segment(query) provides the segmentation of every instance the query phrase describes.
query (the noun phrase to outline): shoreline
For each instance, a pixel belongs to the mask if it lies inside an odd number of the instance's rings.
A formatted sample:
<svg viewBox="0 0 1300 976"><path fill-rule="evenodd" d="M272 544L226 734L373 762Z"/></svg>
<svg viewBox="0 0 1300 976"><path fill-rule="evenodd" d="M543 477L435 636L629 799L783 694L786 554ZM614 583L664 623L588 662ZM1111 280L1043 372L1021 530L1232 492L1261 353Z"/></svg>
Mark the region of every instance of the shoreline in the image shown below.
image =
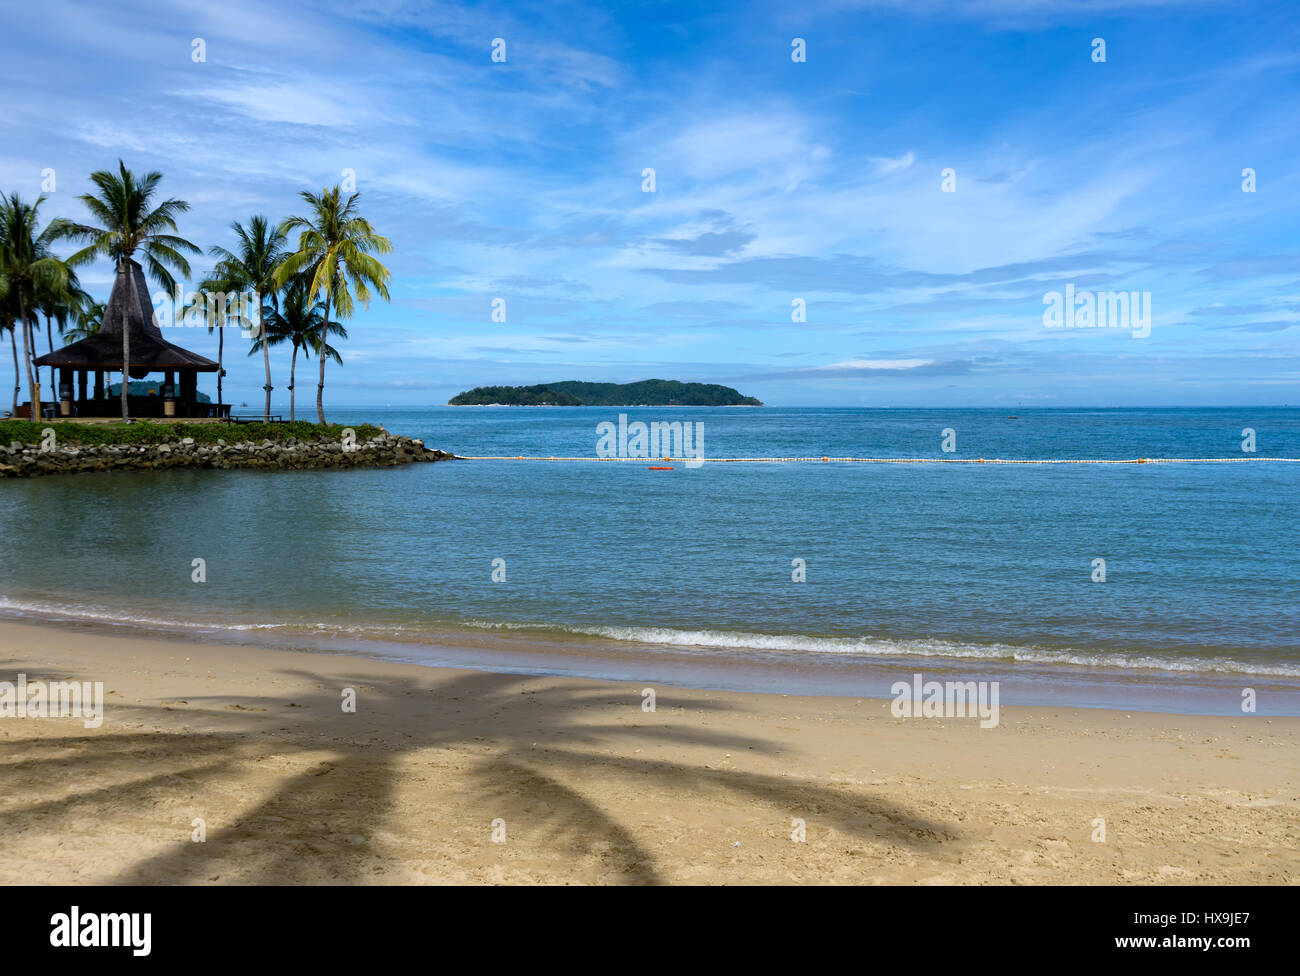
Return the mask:
<svg viewBox="0 0 1300 976"><path fill-rule="evenodd" d="M1300 717L1300 679L1279 673L1124 666L1118 664L912 653L873 655L651 641L557 628L499 625L477 627L432 622L415 629L352 625L345 628L248 621L237 625L202 620L164 621L162 616L134 616L101 608L41 607L9 604L0 608L0 622L149 640L186 640L221 646L347 656L427 667L546 677L569 677L601 681L654 681L702 691L891 699L891 686L921 673L926 679L999 682L1004 704L1201 716L1240 716L1243 691L1254 691L1260 717Z"/></svg>
<svg viewBox="0 0 1300 976"><path fill-rule="evenodd" d="M0 719L8 788L0 800L0 879L8 883L622 883L1291 884L1300 882L1299 718L1197 717L1005 705L997 728L962 719L898 719L878 700L655 688L656 710L644 711L643 683L494 674L324 654L101 634L2 622L4 679L104 681L106 718L98 729L73 718ZM340 691L351 686L358 696L355 714L341 712ZM494 820L504 822L505 843L492 842ZM1107 840L1094 841L1097 817L1106 820ZM207 839L190 839L201 818Z"/></svg>

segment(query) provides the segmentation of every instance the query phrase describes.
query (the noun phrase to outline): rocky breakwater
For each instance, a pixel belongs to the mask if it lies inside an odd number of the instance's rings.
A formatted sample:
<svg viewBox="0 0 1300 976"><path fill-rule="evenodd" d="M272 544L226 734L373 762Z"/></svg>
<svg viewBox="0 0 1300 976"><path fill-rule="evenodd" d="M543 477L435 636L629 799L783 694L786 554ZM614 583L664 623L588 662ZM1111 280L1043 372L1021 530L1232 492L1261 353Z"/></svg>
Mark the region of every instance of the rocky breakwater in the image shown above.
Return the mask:
<svg viewBox="0 0 1300 976"><path fill-rule="evenodd" d="M421 440L381 433L367 440L332 438L244 441L200 443L189 437L149 444L98 444L92 445L26 444L16 441L0 446L0 478L42 475L135 470L158 470L184 468L247 468L283 470L321 468L385 467L453 459L453 454L426 448Z"/></svg>

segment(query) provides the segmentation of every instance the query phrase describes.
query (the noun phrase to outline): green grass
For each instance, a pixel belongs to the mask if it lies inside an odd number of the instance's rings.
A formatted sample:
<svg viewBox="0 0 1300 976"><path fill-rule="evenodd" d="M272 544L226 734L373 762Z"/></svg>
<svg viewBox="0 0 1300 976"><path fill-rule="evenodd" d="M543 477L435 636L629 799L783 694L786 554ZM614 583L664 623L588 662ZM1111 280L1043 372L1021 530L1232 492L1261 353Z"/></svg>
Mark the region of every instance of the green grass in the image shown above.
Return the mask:
<svg viewBox="0 0 1300 976"><path fill-rule="evenodd" d="M58 443L82 445L119 444L143 445L160 443L190 437L197 443L215 445L219 439L231 443L268 440L281 443L292 438L307 440L319 438L338 439L346 426L334 424L320 425L306 421L270 424L262 423L238 424L137 421L129 424L85 424L61 422L35 422L24 420L2 420L0 424L0 444L7 445L14 441L29 445L40 444L45 428L53 428ZM358 442L363 442L383 432L375 425L363 424L353 426Z"/></svg>

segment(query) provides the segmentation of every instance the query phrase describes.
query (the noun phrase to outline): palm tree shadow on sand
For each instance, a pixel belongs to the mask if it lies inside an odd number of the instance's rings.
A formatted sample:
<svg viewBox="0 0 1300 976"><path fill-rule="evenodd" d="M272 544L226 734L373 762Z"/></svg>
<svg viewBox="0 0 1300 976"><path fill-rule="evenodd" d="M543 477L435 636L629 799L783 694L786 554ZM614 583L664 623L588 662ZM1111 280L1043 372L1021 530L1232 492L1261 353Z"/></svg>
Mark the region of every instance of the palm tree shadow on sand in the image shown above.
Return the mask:
<svg viewBox="0 0 1300 976"><path fill-rule="evenodd" d="M639 697L621 701L610 687L549 685L527 692L528 678L470 671L429 688L371 675L357 681L358 713L342 713L337 681L302 671L280 672L319 690L313 694L186 700L186 706L205 705L201 721L217 731L112 732L111 720L94 734L36 742L36 757L0 764L5 779L30 798L53 779L74 783L139 754L167 770L0 811L0 835L39 826L43 830L123 806L145 810L179 787L202 797L206 789L237 783L250 762L272 770L283 764L287 773L233 821L210 826L205 843L193 843L186 832L170 848L133 864L109 880L113 883L220 883L230 880L251 883L380 883L395 835L402 782L420 760L452 762L473 787L462 806L479 827L462 844L489 844L486 811L526 830L526 844L574 856L596 854L614 877L627 883L662 883L660 869L629 827L582 793L583 778L593 767L636 783L635 790L687 797L693 791L746 799L782 812L807 811L821 824L861 840L926 851L960 838L956 827L928 820L891 801L796 778L613 753L607 748L635 735L638 743L781 754L780 744L673 721L670 712L639 713ZM613 705L638 709L637 725L583 723ZM162 706L132 708L136 717L158 719ZM694 700L690 709L726 711L722 704ZM429 821L429 833L445 839L450 825ZM500 717L524 708L523 720L506 722ZM482 754L465 765L466 753ZM420 698L428 698L427 722ZM413 705L422 719L411 722Z"/></svg>

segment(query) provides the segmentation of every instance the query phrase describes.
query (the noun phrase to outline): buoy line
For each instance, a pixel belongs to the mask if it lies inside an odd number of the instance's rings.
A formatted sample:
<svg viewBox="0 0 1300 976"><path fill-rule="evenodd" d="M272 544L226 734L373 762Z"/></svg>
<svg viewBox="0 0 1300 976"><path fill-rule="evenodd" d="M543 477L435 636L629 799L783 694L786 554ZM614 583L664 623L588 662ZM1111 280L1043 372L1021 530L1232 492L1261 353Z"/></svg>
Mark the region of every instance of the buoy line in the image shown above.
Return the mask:
<svg viewBox="0 0 1300 976"><path fill-rule="evenodd" d="M454 459L463 460L621 462L645 463L655 461L685 463L832 463L927 464L997 464L1020 465L1085 464L1115 465L1130 464L1224 463L1267 462L1300 463L1300 458L1281 457L1085 459L915 458L845 457L779 457L693 458L669 457L660 458L533 456L468 456L454 455Z"/></svg>

